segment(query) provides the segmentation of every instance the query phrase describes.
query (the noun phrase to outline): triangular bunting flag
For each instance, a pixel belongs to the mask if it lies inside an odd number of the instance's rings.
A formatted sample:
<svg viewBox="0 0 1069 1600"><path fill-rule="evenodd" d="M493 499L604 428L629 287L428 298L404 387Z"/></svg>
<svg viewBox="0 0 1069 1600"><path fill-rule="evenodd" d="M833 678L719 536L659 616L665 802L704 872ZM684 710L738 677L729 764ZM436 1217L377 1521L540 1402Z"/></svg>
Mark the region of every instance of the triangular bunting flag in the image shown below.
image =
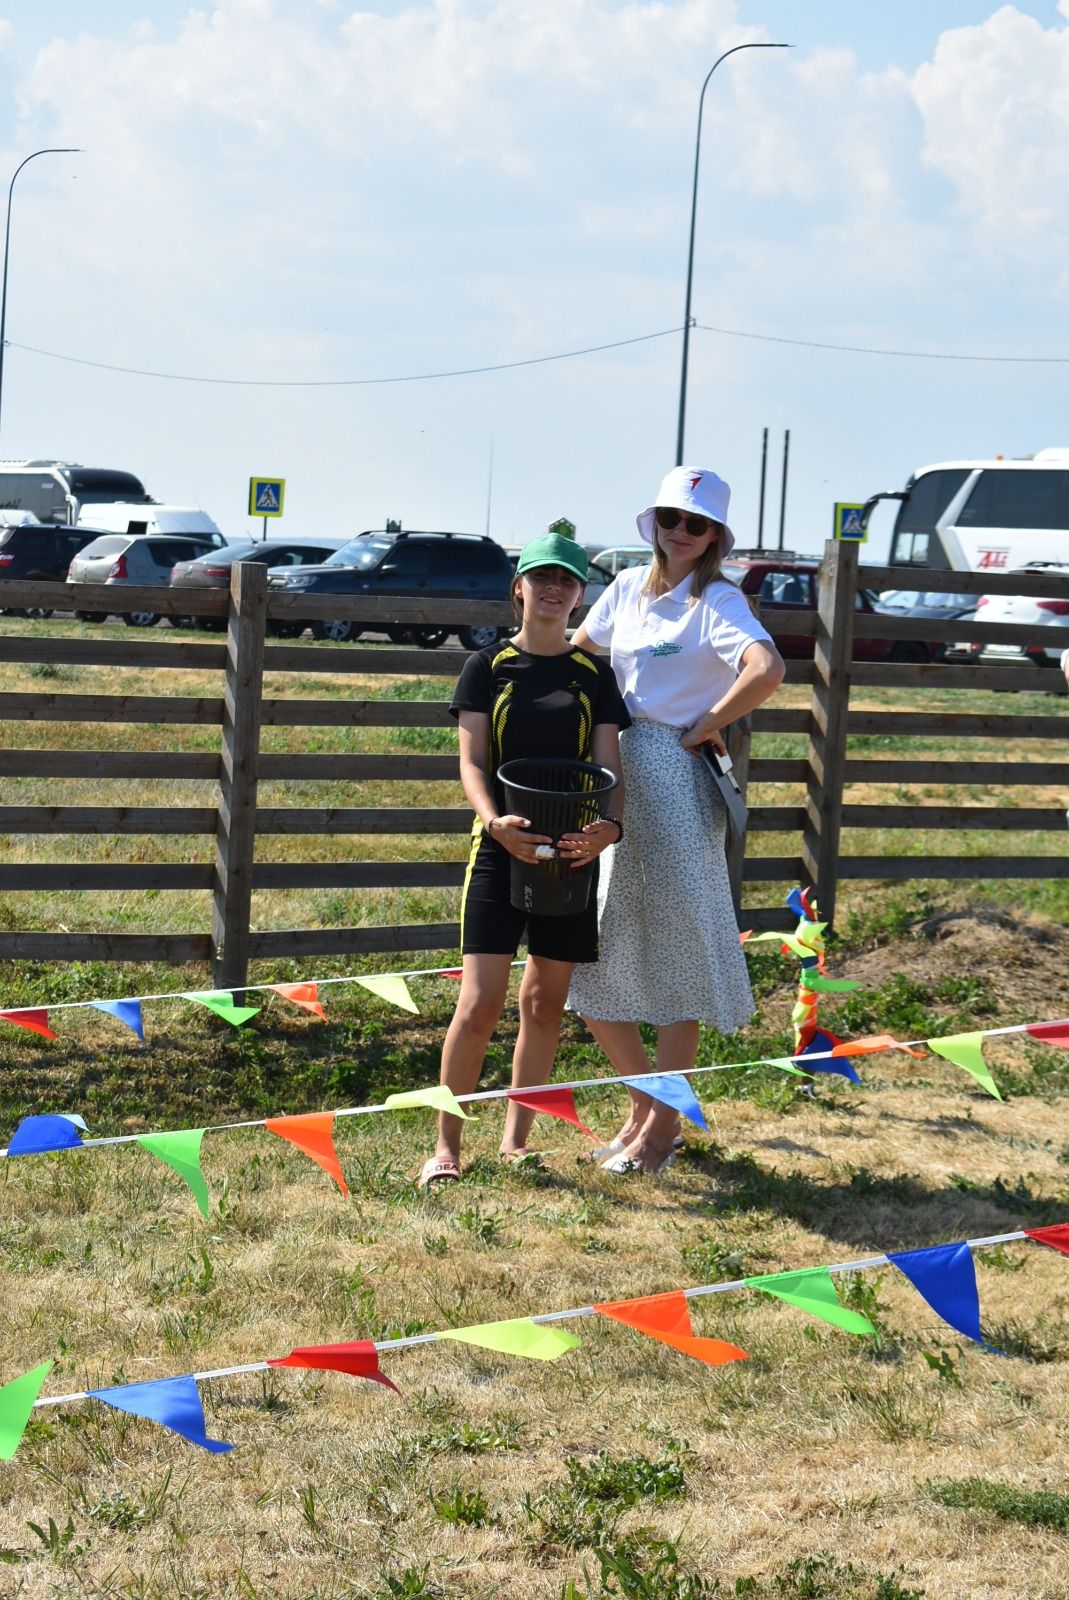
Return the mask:
<svg viewBox="0 0 1069 1600"><path fill-rule="evenodd" d="M385 1107L391 1109L399 1109L427 1107L469 1120L478 1120L465 1111L456 1098L452 1090L447 1085L439 1085L430 1088L391 1094L383 1102Z"/></svg>
<svg viewBox="0 0 1069 1600"><path fill-rule="evenodd" d="M625 1301L596 1304L593 1309L601 1315L628 1326L656 1340L710 1365L720 1365L747 1358L747 1353L731 1343L693 1335L688 1303L683 1290Z"/></svg>
<svg viewBox="0 0 1069 1600"><path fill-rule="evenodd" d="M816 1029L811 1038L799 1052L796 1059L814 1057L811 1061L807 1061L806 1070L812 1073L827 1073L845 1076L850 1081L860 1085L861 1079L846 1054L846 1049L835 1035L821 1029Z"/></svg>
<svg viewBox="0 0 1069 1600"><path fill-rule="evenodd" d="M286 983L270 985L270 989L281 997L302 1008L321 1019L326 1021L326 1013L318 998L318 985L312 981L302 983Z"/></svg>
<svg viewBox="0 0 1069 1600"><path fill-rule="evenodd" d="M901 1271L939 1317L964 1336L982 1345L986 1345L980 1328L978 1296L973 1258L968 1244L962 1243L904 1252L887 1252L888 1259Z"/></svg>
<svg viewBox="0 0 1069 1600"><path fill-rule="evenodd" d="M508 1354L518 1355L537 1360L555 1360L567 1351L580 1346L580 1339L562 1328L533 1322L530 1318L522 1318L439 1332L438 1338L458 1341Z"/></svg>
<svg viewBox="0 0 1069 1600"><path fill-rule="evenodd" d="M1027 1236L1040 1243L1048 1246L1065 1255L1069 1255L1069 1223L1060 1223L1036 1229L1028 1229L1024 1230Z"/></svg>
<svg viewBox="0 0 1069 1600"><path fill-rule="evenodd" d="M535 1111L555 1117L573 1125L592 1138L597 1138L577 1114L572 1089L550 1089L534 1092L519 1090L509 1090L508 1099Z"/></svg>
<svg viewBox="0 0 1069 1600"><path fill-rule="evenodd" d="M121 1000L91 1002L92 1008L115 1017L122 1022L136 1034L143 1043L144 1037L141 1005L139 999Z"/></svg>
<svg viewBox="0 0 1069 1600"><path fill-rule="evenodd" d="M460 981L463 977L463 968L453 968L451 969L441 969L440 976Z"/></svg>
<svg viewBox="0 0 1069 1600"><path fill-rule="evenodd" d="M232 993L222 992L187 992L182 997L193 1001L205 1007L233 1026L238 1027L250 1018L258 1014L260 1008L234 1005Z"/></svg>
<svg viewBox="0 0 1069 1600"><path fill-rule="evenodd" d="M924 1054L886 1034L881 1034L837 1043L833 1054L839 1056L851 1056L894 1049L902 1051L920 1059Z"/></svg>
<svg viewBox="0 0 1069 1600"><path fill-rule="evenodd" d="M265 1119L265 1126L270 1132L292 1143L306 1154L334 1179L343 1195L348 1196L348 1190L335 1149L333 1139L334 1113L324 1112Z"/></svg>
<svg viewBox="0 0 1069 1600"><path fill-rule="evenodd" d="M1026 1032L1031 1036L1046 1043L1063 1048L1069 1048L1069 1021L1053 1022L1027 1025Z"/></svg>
<svg viewBox="0 0 1069 1600"><path fill-rule="evenodd" d="M22 1120L12 1136L7 1151L8 1157L80 1147L83 1143L78 1124L85 1128L82 1119L60 1114L42 1114L28 1116Z"/></svg>
<svg viewBox="0 0 1069 1600"><path fill-rule="evenodd" d="M268 1366L335 1371L372 1380L400 1394L400 1392L389 1378L380 1371L376 1346L372 1341L353 1341L328 1345L295 1348L286 1357L268 1360Z"/></svg>
<svg viewBox="0 0 1069 1600"><path fill-rule="evenodd" d="M206 1219L209 1213L209 1194L200 1166L200 1149L205 1129L183 1130L138 1136L137 1143L171 1167L187 1184L195 1196L198 1207Z"/></svg>
<svg viewBox="0 0 1069 1600"><path fill-rule="evenodd" d="M800 1069L795 1063L794 1058L765 1058L762 1064L770 1066L787 1073L808 1078L812 1076L811 1072Z"/></svg>
<svg viewBox="0 0 1069 1600"><path fill-rule="evenodd" d="M226 1453L234 1447L230 1444L208 1438L202 1404L195 1379L191 1374L169 1379L146 1382L89 1391L90 1396L118 1410L154 1421L212 1453Z"/></svg>
<svg viewBox="0 0 1069 1600"><path fill-rule="evenodd" d="M875 1334L875 1328L865 1317L856 1312L843 1307L839 1302L831 1275L826 1267L750 1277L745 1280L748 1286L778 1298L845 1331L858 1335Z"/></svg>
<svg viewBox="0 0 1069 1600"><path fill-rule="evenodd" d="M360 985L382 999L414 1014L419 1014L418 1008L413 1001L404 977L386 975L378 977L363 977L356 980Z"/></svg>
<svg viewBox="0 0 1069 1600"><path fill-rule="evenodd" d="M984 1036L981 1031L946 1037L929 1039L925 1042L937 1054L963 1069L973 1076L988 1093L1000 1101L1002 1097L983 1058L982 1045Z"/></svg>
<svg viewBox="0 0 1069 1600"><path fill-rule="evenodd" d="M52 1366L51 1360L9 1381L0 1388L0 1461L12 1459L24 1434L36 1400Z"/></svg>
<svg viewBox="0 0 1069 1600"><path fill-rule="evenodd" d="M50 1027L48 1020L48 1010L44 1008L25 1008L15 1011L0 1011L0 1019L48 1038L58 1037Z"/></svg>
<svg viewBox="0 0 1069 1600"><path fill-rule="evenodd" d="M708 1125L688 1079L681 1074L652 1074L626 1078L622 1080L629 1086L664 1104L673 1107L702 1129L708 1130Z"/></svg>
<svg viewBox="0 0 1069 1600"><path fill-rule="evenodd" d="M847 993L862 987L857 980L829 978L820 973L819 969L814 966L804 968L800 980L810 991L821 993Z"/></svg>

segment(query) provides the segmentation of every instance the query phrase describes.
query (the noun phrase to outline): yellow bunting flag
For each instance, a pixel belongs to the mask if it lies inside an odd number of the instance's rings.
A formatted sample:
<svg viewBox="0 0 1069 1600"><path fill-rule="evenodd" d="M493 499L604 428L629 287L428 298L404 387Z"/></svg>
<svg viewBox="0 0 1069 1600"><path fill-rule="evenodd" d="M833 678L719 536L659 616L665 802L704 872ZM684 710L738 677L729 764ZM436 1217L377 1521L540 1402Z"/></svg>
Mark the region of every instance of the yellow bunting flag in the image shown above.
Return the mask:
<svg viewBox="0 0 1069 1600"><path fill-rule="evenodd" d="M404 977L386 975L375 977L362 977L357 980L360 985L382 999L414 1014L419 1014L418 1008L413 1001Z"/></svg>
<svg viewBox="0 0 1069 1600"><path fill-rule="evenodd" d="M555 1360L569 1350L578 1347L581 1342L576 1336L559 1327L536 1323L528 1318L524 1318L449 1330L438 1334L438 1338L458 1341L503 1353L517 1355L538 1360Z"/></svg>
<svg viewBox="0 0 1069 1600"><path fill-rule="evenodd" d="M456 1098L452 1090L447 1085L439 1085L430 1088L391 1094L384 1100L384 1106L389 1109L402 1109L426 1107L469 1120L478 1120L465 1111Z"/></svg>
<svg viewBox="0 0 1069 1600"><path fill-rule="evenodd" d="M982 1047L984 1035L981 1031L925 1040L929 1048L942 1057L959 1066L972 1075L983 1088L995 1098L1001 1100L1001 1095L983 1058Z"/></svg>

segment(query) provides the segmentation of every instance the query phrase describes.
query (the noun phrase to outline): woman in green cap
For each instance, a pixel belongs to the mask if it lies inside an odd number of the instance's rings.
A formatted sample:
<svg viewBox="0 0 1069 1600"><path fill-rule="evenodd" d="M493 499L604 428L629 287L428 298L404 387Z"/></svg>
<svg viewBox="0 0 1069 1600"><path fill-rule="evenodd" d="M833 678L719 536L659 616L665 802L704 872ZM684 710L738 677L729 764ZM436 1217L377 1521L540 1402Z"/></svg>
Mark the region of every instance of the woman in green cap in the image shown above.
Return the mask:
<svg viewBox="0 0 1069 1600"><path fill-rule="evenodd" d="M511 596L520 627L511 639L473 654L460 676L449 710L459 721L460 774L464 792L476 814L461 906L462 977L457 1006L443 1047L441 1081L459 1095L476 1089L489 1040L501 1016L516 950L526 927L528 957L520 991L520 1026L513 1061L513 1088L548 1083L557 1049L564 1003L575 964L598 960L596 893L585 911L560 917L530 914L511 906L510 857L534 863L539 847L553 846L577 868L586 865L622 836L622 792L614 792L615 814L555 841L532 831L527 818L508 812L496 772L507 761L522 758L579 759L610 768L619 779L618 732L631 722L610 666L567 642L566 629L584 594L588 560L580 545L558 533L548 533L528 543L520 554ZM462 1120L442 1113L436 1151L421 1170L420 1186L459 1178ZM533 1111L509 1102L500 1154L510 1161L524 1158Z"/></svg>

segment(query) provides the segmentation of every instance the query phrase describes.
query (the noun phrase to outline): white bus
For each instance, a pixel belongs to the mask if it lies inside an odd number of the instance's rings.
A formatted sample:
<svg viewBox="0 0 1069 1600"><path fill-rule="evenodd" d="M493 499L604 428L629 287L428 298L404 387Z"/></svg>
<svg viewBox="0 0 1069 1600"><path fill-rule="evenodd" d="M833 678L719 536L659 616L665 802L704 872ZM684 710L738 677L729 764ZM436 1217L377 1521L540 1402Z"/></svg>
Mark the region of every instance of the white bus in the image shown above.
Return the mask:
<svg viewBox="0 0 1069 1600"><path fill-rule="evenodd" d="M126 471L84 467L79 464L54 460L30 460L26 461L0 461L0 509L30 513L39 523L74 524L84 507L97 503L123 502L148 505L151 500L139 479Z"/></svg>
<svg viewBox="0 0 1069 1600"><path fill-rule="evenodd" d="M904 490L883 492L870 498L861 514L864 525L878 501L892 499L900 502L892 537L889 564L955 571L1007 571L1034 563L1069 560L1069 449L1046 449L1028 458L949 461L923 467L912 474Z"/></svg>

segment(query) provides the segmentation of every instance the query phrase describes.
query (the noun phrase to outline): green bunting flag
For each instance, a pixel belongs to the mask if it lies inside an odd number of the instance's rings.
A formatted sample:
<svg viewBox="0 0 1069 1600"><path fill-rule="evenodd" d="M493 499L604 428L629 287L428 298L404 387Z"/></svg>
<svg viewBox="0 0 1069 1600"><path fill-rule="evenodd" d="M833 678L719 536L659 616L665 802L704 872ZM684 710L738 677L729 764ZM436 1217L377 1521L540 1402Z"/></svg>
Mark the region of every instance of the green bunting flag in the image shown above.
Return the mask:
<svg viewBox="0 0 1069 1600"><path fill-rule="evenodd" d="M830 1273L826 1267L750 1277L744 1280L747 1286L779 1298L820 1319L847 1332L860 1335L873 1334L876 1330L865 1317L840 1305Z"/></svg>
<svg viewBox="0 0 1069 1600"><path fill-rule="evenodd" d="M985 1090L998 1100L1003 1099L983 1058L982 1047L984 1036L983 1032L973 1032L958 1035L926 1040L927 1046L937 1054L971 1074Z"/></svg>
<svg viewBox="0 0 1069 1600"><path fill-rule="evenodd" d="M383 1101L385 1108L396 1109L426 1107L450 1114L466 1120L478 1120L465 1111L456 1098L452 1090L447 1085L439 1085L431 1088L391 1094Z"/></svg>
<svg viewBox="0 0 1069 1600"><path fill-rule="evenodd" d="M35 1402L52 1366L52 1361L47 1361L0 1387L0 1460L10 1460L14 1455L26 1429Z"/></svg>
<svg viewBox="0 0 1069 1600"><path fill-rule="evenodd" d="M378 977L363 977L357 980L360 985L382 999L414 1014L419 1014L418 1007L413 1001L404 977L385 975Z"/></svg>
<svg viewBox="0 0 1069 1600"><path fill-rule="evenodd" d="M763 1064L770 1066L787 1073L810 1078L812 1075L796 1066L792 1058L765 1058Z"/></svg>
<svg viewBox="0 0 1069 1600"><path fill-rule="evenodd" d="M508 1354L518 1355L537 1360L555 1360L569 1350L578 1347L581 1342L576 1336L559 1327L534 1323L529 1317L444 1331L438 1334L438 1338L453 1340Z"/></svg>
<svg viewBox="0 0 1069 1600"><path fill-rule="evenodd" d="M205 1130L197 1129L151 1134L138 1136L137 1143L171 1167L187 1184L195 1196L199 1209L206 1219L209 1214L209 1193L200 1165L200 1149Z"/></svg>
<svg viewBox="0 0 1069 1600"><path fill-rule="evenodd" d="M816 967L807 967L802 969L799 975L799 982L801 986L813 992L822 993L848 993L862 986L855 980L830 978L821 974Z"/></svg>
<svg viewBox="0 0 1069 1600"><path fill-rule="evenodd" d="M240 1006L234 1004L232 992L187 992L183 997L202 1005L236 1028L258 1013L261 1008Z"/></svg>

